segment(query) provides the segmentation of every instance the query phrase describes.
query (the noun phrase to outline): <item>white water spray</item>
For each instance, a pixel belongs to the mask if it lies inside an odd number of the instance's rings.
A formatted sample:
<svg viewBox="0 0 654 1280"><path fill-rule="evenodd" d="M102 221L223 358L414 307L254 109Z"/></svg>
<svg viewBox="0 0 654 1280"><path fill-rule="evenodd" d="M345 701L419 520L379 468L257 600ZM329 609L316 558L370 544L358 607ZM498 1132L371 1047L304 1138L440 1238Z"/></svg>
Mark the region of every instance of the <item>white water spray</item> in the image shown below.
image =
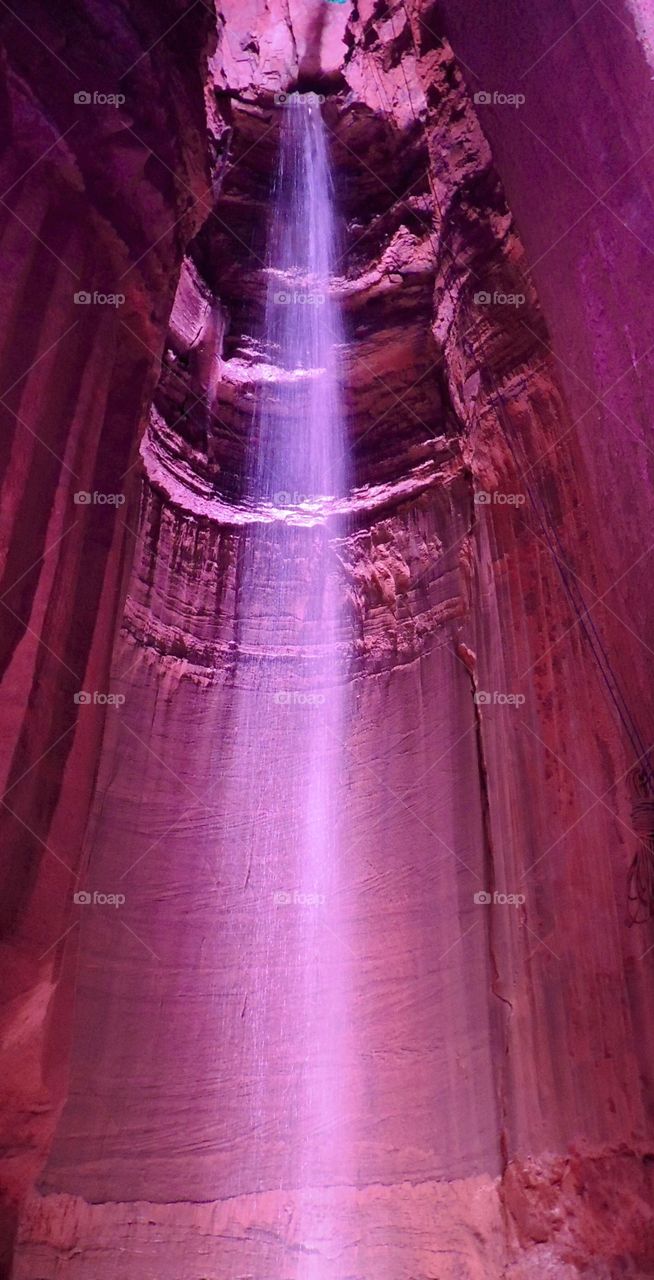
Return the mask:
<svg viewBox="0 0 654 1280"><path fill-rule="evenodd" d="M243 831L259 897L258 921L252 942L258 958L252 1032L257 1084L251 1096L254 1164L271 1140L284 1149L281 1184L294 1190L295 1222L307 1260L297 1273L300 1280L326 1280L337 1274L326 1265L324 1251L337 1250L337 1225L326 1223L316 1207L319 1188L349 1179L347 1099L350 970L353 954L345 920L342 809L345 647L342 585L336 548L341 531L338 501L347 490L347 446L338 364L342 336L339 310L331 295L337 239L325 130L317 105L298 99L283 110L279 166L271 210L266 270L267 290L263 328L264 374L258 389L249 455L247 499L254 517L248 527L239 587L240 667L257 696L244 699L238 723L237 753L249 761L259 800L256 824ZM271 1096L279 1087L282 1072L285 1103L271 1105Z"/></svg>

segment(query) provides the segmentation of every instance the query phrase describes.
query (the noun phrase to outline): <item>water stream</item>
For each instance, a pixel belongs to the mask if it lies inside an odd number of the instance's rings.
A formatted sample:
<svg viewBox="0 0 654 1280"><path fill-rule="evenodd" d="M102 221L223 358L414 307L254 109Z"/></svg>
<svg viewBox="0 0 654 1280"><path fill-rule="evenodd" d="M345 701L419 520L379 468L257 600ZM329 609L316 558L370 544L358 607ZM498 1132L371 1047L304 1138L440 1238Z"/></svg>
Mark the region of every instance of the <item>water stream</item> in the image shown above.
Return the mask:
<svg viewBox="0 0 654 1280"><path fill-rule="evenodd" d="M342 336L339 308L332 296L331 279L337 252L336 222L325 131L318 106L311 96L293 98L282 111L279 165L271 204L266 267L267 288L261 337L265 365L254 408L247 481L249 505L257 516L248 527L239 588L239 663L257 697L245 699L239 715L236 750L252 762L259 799L258 820L243 831L259 896L255 939L257 998L252 1007L252 1045L257 1081L252 1097L253 1159L266 1163L276 1145L282 1150L279 1185L294 1187L311 1231L312 1188L348 1178L347 1085L349 1054L348 972L354 958L345 920L342 806L345 661L343 603L337 549L340 521L338 501L348 486L348 454L339 365ZM301 1278L319 1275L307 1264Z"/></svg>

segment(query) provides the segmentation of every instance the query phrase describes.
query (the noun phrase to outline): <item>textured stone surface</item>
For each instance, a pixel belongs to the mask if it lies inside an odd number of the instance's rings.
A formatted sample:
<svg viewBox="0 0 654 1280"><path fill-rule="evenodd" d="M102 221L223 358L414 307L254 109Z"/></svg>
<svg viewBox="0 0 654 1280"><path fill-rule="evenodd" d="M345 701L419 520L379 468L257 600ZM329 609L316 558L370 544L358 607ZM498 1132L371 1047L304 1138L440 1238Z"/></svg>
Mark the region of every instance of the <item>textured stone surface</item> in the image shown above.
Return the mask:
<svg viewBox="0 0 654 1280"><path fill-rule="evenodd" d="M92 21L84 3L57 7L25 2L16 17L6 5L1 15L4 67L0 234L3 255L0 408L3 423L1 551L1 845L2 1002L0 1012L0 1086L2 1106L0 1198L11 1235L14 1205L41 1162L64 1094L74 937L63 947L98 758L103 714L101 706L78 707L72 698L81 689L105 691L125 563L126 504L74 504L77 491L134 497L134 446L151 393L184 246L203 218L200 198L209 180L201 64L210 51L211 21L206 9L182 18L173 40L156 41L185 11L172 2L127 16L121 4L100 5ZM124 106L74 101L78 92L124 93ZM124 295L121 306L74 302L79 292Z"/></svg>
<svg viewBox="0 0 654 1280"><path fill-rule="evenodd" d="M502 1222L494 1184L486 1176L461 1182L429 1182L420 1186L371 1186L359 1191L329 1189L300 1215L297 1196L290 1192L235 1198L227 1202L192 1205L115 1204L98 1206L57 1194L28 1207L29 1228L35 1243L28 1262L19 1257L15 1274L18 1280L65 1275L73 1280L88 1276L88 1262L80 1245L91 1248L96 1277L130 1280L136 1273L145 1280L160 1280L161 1275L174 1275L177 1280L218 1280L225 1275L262 1274L289 1277L304 1274L317 1254L326 1259L320 1274L391 1275L399 1280L428 1280L436 1274L443 1280L482 1280L501 1273L505 1257ZM335 1217L347 1224L348 1246L336 1255L324 1226ZM299 1218L312 1221L308 1240L296 1231ZM59 1270L53 1270L53 1242L60 1259ZM285 1242L279 1240L281 1223ZM139 1259L135 1272L133 1258Z"/></svg>
<svg viewBox="0 0 654 1280"><path fill-rule="evenodd" d="M531 501L521 522L487 508L479 525L482 560L495 562L492 578L481 568L486 617L470 644L479 654L478 680L482 688L521 688L527 697L520 729L494 708L481 709L497 882L527 872L528 925L546 946L523 934L523 962L501 915L494 945L502 994L508 1001L505 1101L508 1155L517 1157L512 1185L523 1176L522 1158L541 1151L591 1150L590 1186L613 1185L623 1229L606 1228L602 1198L572 1176L548 1190L538 1177L529 1194L535 1206L543 1196L538 1251L523 1264L524 1275L575 1263L583 1275L650 1274L652 1259L648 1157L651 1146L651 1036L647 1008L651 959L649 930L625 930L625 871L634 846L623 777L634 755L606 708L606 696L561 587ZM651 683L648 678L651 626L649 511L651 507L648 405L651 334L635 298L652 273L651 255L636 222L648 216L651 125L639 109L649 95L651 50L639 10L629 5L600 5L590 26L581 6L554 6L526 21L522 6L490 6L480 22L446 1L437 13L423 10L425 44L444 28L454 43L472 91L524 92L523 106L478 109L519 228L551 339L545 343L532 319L518 310L508 329L540 355L538 377L508 376L502 347L493 335L481 335L499 375L514 455L532 496L555 515L562 555L581 580L584 595L647 745L652 741ZM485 454L496 414L487 412L471 424ZM542 370L549 365L566 397L567 411L545 389ZM639 1187L636 1214L627 1182ZM529 1248L529 1231L521 1232L520 1245Z"/></svg>

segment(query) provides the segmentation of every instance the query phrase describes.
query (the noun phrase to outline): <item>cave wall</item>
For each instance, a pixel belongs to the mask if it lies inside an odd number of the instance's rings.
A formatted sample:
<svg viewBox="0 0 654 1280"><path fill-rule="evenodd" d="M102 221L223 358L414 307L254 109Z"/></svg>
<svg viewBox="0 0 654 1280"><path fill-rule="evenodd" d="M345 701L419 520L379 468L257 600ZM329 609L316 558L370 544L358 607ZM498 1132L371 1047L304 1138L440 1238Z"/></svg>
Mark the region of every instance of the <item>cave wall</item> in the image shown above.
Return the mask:
<svg viewBox="0 0 654 1280"><path fill-rule="evenodd" d="M652 1246L648 1158L651 1139L650 928L626 928L625 876L634 845L625 776L635 755L607 709L606 691L558 577L549 574L547 536L530 501L515 521L485 511L479 529L481 557L486 614L477 630L481 688L521 688L527 697L522 726L510 734L498 713L482 711L492 834L501 877L526 864L527 925L546 945L515 947L499 932L500 993L509 1001L506 1205L532 1266L547 1266L550 1253L595 1275L613 1275L629 1264L637 1274L649 1274ZM528 16L521 5L489 5L467 12L445 0L442 6L412 10L415 38L437 47L444 32L452 42L470 93L524 94L524 102L480 104L477 111L521 238L548 332L543 335L523 308L515 308L509 331L533 345L534 359L550 367L566 404L553 403L538 378L528 387L519 372L508 378L501 348L490 352L520 478L538 504L555 513L558 553L576 578L645 744L651 746L652 698L649 666L651 626L650 555L651 464L647 412L652 328L641 300L650 278L651 51L646 14L640 6L600 4L592 15L579 6L558 5ZM604 1224L597 1181L614 1179L622 1212L614 1240ZM472 426L473 439L482 420L485 439L497 412L487 383L485 403ZM499 288L513 291L506 274ZM563 1162L551 1152L572 1152Z"/></svg>
<svg viewBox="0 0 654 1280"><path fill-rule="evenodd" d="M640 709L641 732L648 746L651 741L651 686L647 677L653 605L647 587L650 565L649 513L652 466L648 412L652 375L652 324L646 304L654 266L651 229L653 124L651 116L652 32L648 7L637 3L601 3L591 12L574 3L551 6L526 20L521 4L489 4L467 11L464 23L460 5L446 1L414 18L447 33L461 60L462 72L473 95L483 90L524 95L521 106L482 105L477 110L525 250L547 326L557 379L565 394L572 421L549 465L554 468L574 442L577 466L591 496L579 485L584 527L581 547L567 546L571 563L587 585L588 604L601 595L597 614L630 704Z"/></svg>
<svg viewBox="0 0 654 1280"><path fill-rule="evenodd" d="M217 132L219 149L265 146L258 119L251 137L241 111L300 79L343 74L357 101L391 122L399 144L390 152L356 110L328 117L343 172L380 146L383 179L372 173L361 246L349 256L350 376L373 429L354 445L358 477L378 486L358 500L349 546L341 548L344 584L353 598L349 811L354 850L352 900L343 919L362 943L356 963L346 954L367 1052L356 1065L357 1177L305 1201L285 1183L283 1153L275 1133L289 1048L281 1038L257 1193L242 1170L248 1140L238 1121L247 1091L230 1068L243 1054L242 988L256 987L257 956L235 977L243 932L256 934L257 882L245 901L238 833L220 831L219 789L228 785L238 681L231 660L238 637L238 518L215 502L216 485L237 474L248 382L235 340L224 348L216 422L208 433L200 335L224 312L233 322L248 264L225 230L203 228L188 260L144 446L138 541L112 683L127 699L109 721L88 848L87 880L107 892L126 884L125 915L83 918L76 1050L68 1105L40 1186L25 1208L14 1276L132 1276L201 1276L260 1269L295 1274L304 1249L316 1249L336 1275L442 1276L640 1276L652 1270L652 1224L647 931L625 929L625 877L633 844L623 777L632 760L613 722L529 496L542 497L591 599L608 592L597 618L646 733L650 697L639 636L647 637L649 601L642 534L649 502L645 424L646 324L634 325L634 292L616 288L615 260L636 285L648 276L648 250L600 204L564 236L581 212L573 187L524 122L575 170L597 151L609 182L639 158L640 124L629 121L627 85L640 103L647 47L628 10L595 6L604 48L621 41L620 86L582 22L531 73L543 82L521 108L472 109L477 84L516 93L515 80L581 12L512 13L487 5L474 23L455 4L380 11L364 2L348 28L341 6L329 7L320 68L304 16L235 6L212 68L230 134ZM230 182L229 169L215 211L255 222L258 197ZM430 175L406 195L398 152L428 166ZM478 889L525 896L521 906L475 904ZM518 308L474 302L478 291L525 296ZM366 1001L370 975L383 966L389 977L384 997ZM392 397L408 398L426 427L411 431ZM343 1223L344 1260L330 1257L329 1222ZM215 254L223 264L214 293L197 282ZM630 218L643 218L641 176L636 194L623 190ZM431 347L421 339L425 290L430 298ZM474 704L474 690L525 700ZM619 1201L619 1222L606 1216L608 1190ZM410 399L421 377L431 400Z"/></svg>
<svg viewBox="0 0 654 1280"><path fill-rule="evenodd" d="M366 191L361 216L372 225L341 286L350 339L344 356L357 487L350 501L350 533L337 539L338 589L347 599L348 717L343 845L347 893L326 905L324 931L352 998L353 1061L346 1089L335 1060L330 1089L344 1095L348 1145L310 1189L293 1182L294 1087L304 1021L302 968L294 953L294 908L271 909L272 893L295 885L292 853L281 847L274 870L252 857L243 834L278 817L254 755L245 774L237 745L251 719L262 724L261 759L270 758L269 735L295 774L295 706L270 707L263 716L248 668L249 621L242 598L242 561L249 519L235 488L260 360L248 333L266 279L243 235L266 211L256 176L270 125L232 104L232 157L215 210L192 247L174 310L162 377L141 451L144 473L139 536L112 681L126 700L108 728L89 845L88 887L126 896L119 913L93 917L83 911L74 1060L68 1104L38 1189L25 1209L14 1274L55 1274L64 1257L70 1275L130 1275L138 1259L139 1274L295 1274L306 1251L316 1251L334 1274L429 1274L443 1252L451 1264L462 1252L477 1276L504 1257L497 1184L501 1163L495 1072L496 1016L486 997L490 978L486 929L473 898L486 877L475 719L469 673L454 652L452 627L469 609L470 485L429 324L436 263L430 223L406 226L401 205L379 182ZM371 108L330 116L330 132L349 179L359 165L350 145L384 147L398 173L420 143L406 115L381 137ZM216 315L227 320L214 406L209 405L206 351ZM255 1035L260 1007L270 1019L264 1059L257 1057ZM311 533L300 545L299 579L312 571ZM270 568L256 607L264 614L276 579ZM440 1220L448 1245L424 1227L424 1215ZM299 622L286 639L292 652L307 640ZM417 214L429 207L425 189L414 194ZM218 299L205 285L211 270Z"/></svg>
<svg viewBox="0 0 654 1280"><path fill-rule="evenodd" d="M187 16L177 3L135 7L129 18L119 4L107 4L93 14L76 2L54 13L51 6L26 2L17 16L6 5L0 19L3 50L1 220L3 261L1 411L5 436L2 460L2 893L2 984L0 1069L2 1116L0 1195L6 1240L12 1237L15 1206L41 1163L64 1095L75 940L70 934L72 896L98 763L104 706L74 701L80 691L108 692L109 664L133 541L135 445L152 392L184 247L202 219L202 203L210 180L201 60L210 54L211 17L205 8Z"/></svg>

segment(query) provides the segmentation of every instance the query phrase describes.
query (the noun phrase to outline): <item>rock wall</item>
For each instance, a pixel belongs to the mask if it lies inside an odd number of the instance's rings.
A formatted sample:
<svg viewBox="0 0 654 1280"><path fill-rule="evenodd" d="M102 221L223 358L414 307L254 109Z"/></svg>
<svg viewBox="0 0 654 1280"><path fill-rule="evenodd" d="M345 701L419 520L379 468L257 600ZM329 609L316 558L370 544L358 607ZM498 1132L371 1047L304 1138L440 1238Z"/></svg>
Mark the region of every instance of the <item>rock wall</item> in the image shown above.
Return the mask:
<svg viewBox="0 0 654 1280"><path fill-rule="evenodd" d="M573 169L597 152L609 180L640 159L627 104L641 92L647 48L640 14L599 4L592 37L576 9L534 14L486 6L473 24L457 4L384 8L363 1L352 18L342 7L298 8L224 7L210 102L211 156L224 170L213 211L189 248L141 453L142 478L135 554L110 687L126 700L109 714L81 885L126 898L120 906L80 906L76 1033L68 1101L42 1180L24 1208L14 1278L199 1280L222 1276L449 1278L642 1276L653 1273L647 930L625 929L625 876L634 845L623 778L633 760L609 710L551 547L578 577L645 737L650 697L640 638L648 639L646 449L634 396L647 364L646 326L634 326L633 295L608 296L603 252L640 280L649 260L635 224L607 240L615 216L601 203L565 235L582 210L534 131ZM335 574L350 605L346 808L347 894L326 906L323 926L345 939L338 963L352 992L354 1069L342 1107L349 1124L349 1156L307 1188L294 1183L286 1141L301 1012L292 908L280 906L263 956L259 945L273 890L292 888L292 866L280 850L279 885L248 857L241 833L266 820L265 777L241 771L236 737L258 713L238 584L246 516L239 489L248 416L263 361L253 336L263 286L256 248L264 219L278 112L273 95L297 86L335 93L325 107L344 218L343 273L336 282L347 321L346 373L356 486L350 500L348 538L334 539ZM278 995L264 1069L250 1038L266 970ZM472 104L478 90L511 93L535 60L541 87L520 106ZM272 710L265 736L292 755L294 706ZM602 59L614 26L622 51L620 88ZM266 1078L270 1095L254 1126L251 1105ZM624 219L642 217L640 180ZM615 411L625 420L616 467ZM589 138L595 108L603 145ZM310 533L299 562L311 564Z"/></svg>
<svg viewBox="0 0 654 1280"><path fill-rule="evenodd" d="M5 1239L0 1267L5 1267L17 1202L42 1162L64 1094L75 942L71 927L71 894L79 871L82 841L98 764L104 707L75 703L79 691L107 692L113 639L124 593L124 571L133 545L135 443L151 396L184 248L202 220L209 177L202 64L211 51L211 17L205 9L186 15L182 4L135 5L129 18L120 4L104 3L93 16L82 2L58 8L30 1L16 14L6 5L0 18L3 46L3 138L0 212L3 264L0 406L5 440L2 458L2 810L2 984L0 1074L2 1108L0 1198Z"/></svg>
<svg viewBox="0 0 654 1280"><path fill-rule="evenodd" d="M635 753L607 709L607 696L574 609L544 565L552 559L537 509L552 512L556 553L586 600L588 626L597 628L646 747L651 746L652 697L648 671L651 600L647 586L651 549L647 531L652 489L646 411L651 339L637 299L652 270L646 226L649 184L651 47L646 16L638 5L600 5L591 22L581 6L558 5L527 19L522 6L488 5L473 13L447 1L436 9L412 8L415 39L437 50L444 33L453 43L470 93L496 96L476 107L525 249L548 334L518 307L509 326L552 370L566 401L565 413L536 380L508 377L500 348L491 358L504 406L502 419L531 501L518 523L485 510L480 535L493 573L483 572L486 618L477 632L482 687L520 687L527 697L522 726L509 739L498 713L482 711L492 836L502 878L526 870L527 925L545 944L519 952L504 930L499 934L498 971L508 1007L506 1211L516 1214L516 1186L531 1204L547 1205L546 1221L517 1214L517 1239L528 1252L524 1270L568 1265L594 1276L651 1273L651 1200L647 1191L651 1134L649 995L650 927L625 929L625 875L634 845L625 777ZM594 1191L601 1179L614 1180L622 1226L612 1238ZM496 398L478 405L471 430L488 440ZM563 1168L554 1151L573 1153ZM499 95L525 97L514 106ZM516 292L506 275L499 288Z"/></svg>

